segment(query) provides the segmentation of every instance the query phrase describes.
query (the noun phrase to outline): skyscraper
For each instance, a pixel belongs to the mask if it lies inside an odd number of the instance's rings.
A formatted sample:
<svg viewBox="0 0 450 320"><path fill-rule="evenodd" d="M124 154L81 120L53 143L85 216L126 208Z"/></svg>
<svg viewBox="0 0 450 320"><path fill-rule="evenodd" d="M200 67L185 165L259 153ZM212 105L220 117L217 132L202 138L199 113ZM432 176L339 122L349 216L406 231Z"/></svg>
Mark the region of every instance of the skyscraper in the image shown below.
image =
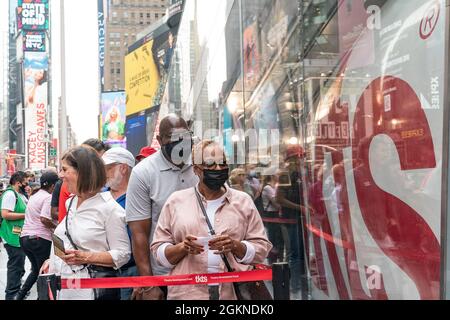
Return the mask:
<svg viewBox="0 0 450 320"><path fill-rule="evenodd" d="M137 34L147 27L165 16L167 7L169 6L169 0L112 0L108 9L107 15L105 45L105 55L104 76L105 80L104 87L104 91L111 91L124 90L125 86L124 58L127 53L128 46L134 43L137 39Z"/></svg>

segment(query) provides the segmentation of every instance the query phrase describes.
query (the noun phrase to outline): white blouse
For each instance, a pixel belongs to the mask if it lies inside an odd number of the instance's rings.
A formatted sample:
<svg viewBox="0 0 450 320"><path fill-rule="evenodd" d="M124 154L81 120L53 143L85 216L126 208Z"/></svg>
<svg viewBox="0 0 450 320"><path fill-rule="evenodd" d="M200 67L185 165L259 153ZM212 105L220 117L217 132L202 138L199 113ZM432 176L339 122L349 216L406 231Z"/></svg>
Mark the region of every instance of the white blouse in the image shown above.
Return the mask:
<svg viewBox="0 0 450 320"><path fill-rule="evenodd" d="M66 218L68 226L69 233L78 250L94 252L110 252L116 269L124 265L129 261L131 254L131 248L126 226L125 215L125 211L113 198L109 192L104 192L86 200L77 208L78 197L74 198L72 205L66 217L58 226L54 233L63 240L65 249L73 250L74 248L66 234ZM50 272L60 275L63 278L89 278L87 270L81 266L69 266L65 262L55 255L52 248ZM61 290L59 299L63 300L70 299L93 299L93 291L89 289L85 290ZM66 208L68 208L71 198L66 202ZM76 286L76 280L72 283Z"/></svg>

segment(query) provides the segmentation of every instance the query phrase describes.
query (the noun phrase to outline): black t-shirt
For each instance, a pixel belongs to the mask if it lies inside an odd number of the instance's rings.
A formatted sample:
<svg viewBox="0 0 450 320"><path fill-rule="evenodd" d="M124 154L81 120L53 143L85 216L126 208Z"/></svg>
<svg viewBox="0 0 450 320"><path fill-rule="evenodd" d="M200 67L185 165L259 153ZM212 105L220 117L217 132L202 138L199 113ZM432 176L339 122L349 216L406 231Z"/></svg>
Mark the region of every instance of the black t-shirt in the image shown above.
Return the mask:
<svg viewBox="0 0 450 320"><path fill-rule="evenodd" d="M299 205L303 204L302 198L303 192L303 183L300 178L300 174L297 172L293 172L290 174L291 186L283 186L279 187L280 191L284 196L289 201ZM292 219L298 219L300 216L300 210L296 209L289 208L281 206L281 214L283 218Z"/></svg>
<svg viewBox="0 0 450 320"><path fill-rule="evenodd" d="M62 181L61 180L56 183L55 188L52 194L51 205L51 207L55 207L58 208L59 206L59 200L62 183Z"/></svg>

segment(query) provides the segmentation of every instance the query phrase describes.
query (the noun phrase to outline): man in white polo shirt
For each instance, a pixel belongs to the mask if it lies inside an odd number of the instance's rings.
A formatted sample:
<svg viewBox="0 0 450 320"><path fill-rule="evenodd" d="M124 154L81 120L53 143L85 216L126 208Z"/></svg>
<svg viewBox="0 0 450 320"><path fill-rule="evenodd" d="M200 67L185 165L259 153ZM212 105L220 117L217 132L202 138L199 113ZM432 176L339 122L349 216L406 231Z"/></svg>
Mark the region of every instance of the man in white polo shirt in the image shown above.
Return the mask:
<svg viewBox="0 0 450 320"><path fill-rule="evenodd" d="M198 177L194 174L191 162L192 140L192 134L189 130L185 120L175 115L169 115L160 122L160 134L157 139L161 146L161 150L139 163L133 170L129 183L127 193L126 218L132 234L133 253L140 276L165 275L169 273L170 269L159 265L150 253L149 249L161 210L169 196L176 191L187 189L195 186L198 182ZM149 287L135 290L134 295L136 299L149 300L163 298L163 291L158 287Z"/></svg>

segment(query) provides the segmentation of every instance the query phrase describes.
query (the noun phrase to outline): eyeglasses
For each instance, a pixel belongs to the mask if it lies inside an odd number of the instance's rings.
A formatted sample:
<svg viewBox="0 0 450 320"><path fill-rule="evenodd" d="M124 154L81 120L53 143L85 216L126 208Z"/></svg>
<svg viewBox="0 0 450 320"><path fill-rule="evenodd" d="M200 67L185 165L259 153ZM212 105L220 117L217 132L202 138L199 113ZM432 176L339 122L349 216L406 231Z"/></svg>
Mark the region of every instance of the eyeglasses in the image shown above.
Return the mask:
<svg viewBox="0 0 450 320"><path fill-rule="evenodd" d="M168 135L164 135L164 137L171 140L172 141L177 141L187 139L192 139L193 135L193 132L189 131L184 131L186 132L175 133Z"/></svg>
<svg viewBox="0 0 450 320"><path fill-rule="evenodd" d="M207 161L202 164L202 165L203 168L208 169L213 169L218 166L222 170L228 169L229 167L227 163L217 163L214 161L211 162Z"/></svg>

